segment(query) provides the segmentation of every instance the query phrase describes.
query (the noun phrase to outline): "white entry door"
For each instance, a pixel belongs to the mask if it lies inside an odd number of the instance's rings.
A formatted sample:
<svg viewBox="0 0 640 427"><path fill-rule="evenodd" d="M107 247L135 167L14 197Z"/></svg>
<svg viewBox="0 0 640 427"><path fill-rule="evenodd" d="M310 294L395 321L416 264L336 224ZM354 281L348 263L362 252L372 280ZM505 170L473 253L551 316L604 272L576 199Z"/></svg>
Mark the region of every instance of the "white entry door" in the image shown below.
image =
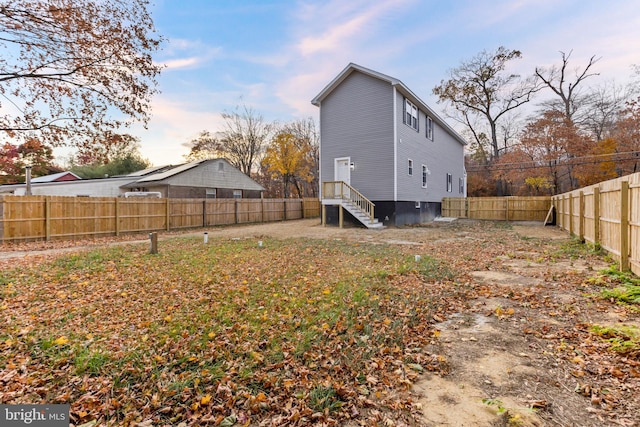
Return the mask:
<svg viewBox="0 0 640 427"><path fill-rule="evenodd" d="M342 181L350 185L350 171L351 173L350 164L350 158L349 157L345 158L335 158L335 181ZM349 191L347 188L343 188L342 191L343 197L349 198ZM335 188L336 194L339 198L340 192L340 187L338 183Z"/></svg>

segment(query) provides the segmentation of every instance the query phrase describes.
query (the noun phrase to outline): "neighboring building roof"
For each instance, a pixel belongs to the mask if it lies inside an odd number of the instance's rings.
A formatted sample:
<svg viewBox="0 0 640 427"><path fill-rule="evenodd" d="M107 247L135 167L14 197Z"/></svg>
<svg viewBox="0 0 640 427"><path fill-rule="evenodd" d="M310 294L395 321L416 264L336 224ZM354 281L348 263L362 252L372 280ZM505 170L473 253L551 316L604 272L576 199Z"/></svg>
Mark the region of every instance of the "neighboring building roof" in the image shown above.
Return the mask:
<svg viewBox="0 0 640 427"><path fill-rule="evenodd" d="M31 181L33 183L58 182L65 181L73 181L83 179L72 172L68 171L58 173L32 178Z"/></svg>
<svg viewBox="0 0 640 427"><path fill-rule="evenodd" d="M264 191L264 187L229 163L226 159L214 159L200 160L188 163L173 166L169 166L158 171L126 184L122 185L121 188L133 188L147 186L170 184L175 183L172 178L198 167L211 163L226 163L229 168L222 170L233 173L230 175L225 175L219 178L216 176L209 186L213 188L234 188L238 189ZM229 185L229 179L231 179L234 185Z"/></svg>
<svg viewBox="0 0 640 427"><path fill-rule="evenodd" d="M161 166L158 166L152 167L138 171L125 175L126 176L131 177L144 176L163 170L169 169L175 167L172 165L165 165Z"/></svg>
<svg viewBox="0 0 640 427"><path fill-rule="evenodd" d="M114 176L106 178L86 179L79 179L67 182L53 181L32 181L39 188L45 188L58 185L71 186L75 184L81 186L94 184L94 187L109 182L113 183L116 189L121 189L162 185L173 185L177 182L186 181L183 185L189 185L190 177L186 176L179 177L174 180L173 178L183 173L208 163L225 163L229 166L215 171L225 172L220 175L215 175L213 181L208 181L207 186L214 188L230 188L235 189L265 191L264 187L232 165L226 159L208 159L177 165L168 165L150 168L127 175ZM25 183L0 185L0 193L12 192L25 187ZM198 186L203 186L201 182Z"/></svg>
<svg viewBox="0 0 640 427"><path fill-rule="evenodd" d="M154 181L159 181L173 176L198 166L210 160L202 160L173 166L172 165L155 173L147 175L140 179L135 181L137 183L149 182Z"/></svg>
<svg viewBox="0 0 640 427"><path fill-rule="evenodd" d="M447 123L423 101L398 79L353 63L350 63L347 67L332 80L317 96L312 99L311 103L316 106L320 107L321 102L352 73L356 71L389 83L389 84L397 89L401 94L410 99L413 103L417 104L419 108L428 113L431 118L438 124L445 129L459 142L464 145L468 143Z"/></svg>

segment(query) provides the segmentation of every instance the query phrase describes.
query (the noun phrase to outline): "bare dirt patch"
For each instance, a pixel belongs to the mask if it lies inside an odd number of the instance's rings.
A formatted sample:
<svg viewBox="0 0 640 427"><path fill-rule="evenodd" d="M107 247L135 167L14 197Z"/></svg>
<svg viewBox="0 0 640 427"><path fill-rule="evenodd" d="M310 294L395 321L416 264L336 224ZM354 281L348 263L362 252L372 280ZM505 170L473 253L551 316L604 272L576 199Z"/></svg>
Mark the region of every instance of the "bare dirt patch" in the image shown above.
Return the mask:
<svg viewBox="0 0 640 427"><path fill-rule="evenodd" d="M314 219L275 223L215 228L186 233L161 233L160 250L164 239L177 234L201 235L206 230L211 237L259 240L267 236L281 239L294 238L341 240L375 244L386 243L408 253L432 257L441 261L455 274L457 300L433 316L433 326L440 332L423 351L425 356L442 359L442 372L424 372L411 390L415 406L422 414L417 425L432 426L565 426L640 425L640 361L637 355L621 355L610 350L608 343L589 332L592 325L639 325L639 312L598 297L600 287L589 280L608 265L600 254L563 248L570 240L568 235L555 228L532 223L514 224L463 220L412 227L377 230L325 227ZM71 242L40 242L0 246L0 266L30 264L68 252L109 244L138 243L147 241L144 235ZM386 414L386 425L407 425L392 414Z"/></svg>

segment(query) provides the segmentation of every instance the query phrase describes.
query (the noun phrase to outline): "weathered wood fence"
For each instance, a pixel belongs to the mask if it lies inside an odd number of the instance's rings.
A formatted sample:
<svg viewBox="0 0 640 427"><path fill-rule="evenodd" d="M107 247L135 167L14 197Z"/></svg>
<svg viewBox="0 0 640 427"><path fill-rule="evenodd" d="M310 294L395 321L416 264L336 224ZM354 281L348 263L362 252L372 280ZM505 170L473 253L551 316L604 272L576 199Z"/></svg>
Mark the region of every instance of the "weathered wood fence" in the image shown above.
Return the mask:
<svg viewBox="0 0 640 427"><path fill-rule="evenodd" d="M316 199L175 199L39 196L19 196L5 195L0 197L0 242L10 242L34 240L68 239L117 235L131 233L166 230L174 230L221 225L264 222L320 217L320 202Z"/></svg>
<svg viewBox="0 0 640 427"><path fill-rule="evenodd" d="M557 213L556 217L558 225L580 239L598 245L609 252L619 263L621 270L632 270L636 275L640 275L640 173L629 175L552 197L552 201Z"/></svg>
<svg viewBox="0 0 640 427"><path fill-rule="evenodd" d="M441 208L442 217L466 218L492 220L523 221L544 221L551 205L551 196L524 197L512 196L510 197L480 197L458 198L443 198Z"/></svg>

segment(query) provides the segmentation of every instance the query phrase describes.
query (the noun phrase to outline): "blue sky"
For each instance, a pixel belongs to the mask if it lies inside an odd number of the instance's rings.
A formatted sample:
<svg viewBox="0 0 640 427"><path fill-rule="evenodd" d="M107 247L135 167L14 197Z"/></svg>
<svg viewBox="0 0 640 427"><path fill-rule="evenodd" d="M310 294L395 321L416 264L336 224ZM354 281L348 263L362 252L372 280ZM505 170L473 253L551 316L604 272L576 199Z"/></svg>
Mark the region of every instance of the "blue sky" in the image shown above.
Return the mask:
<svg viewBox="0 0 640 427"><path fill-rule="evenodd" d="M447 77L448 71L483 50L492 50L502 45L523 51L523 58L513 63L513 72L530 75L536 67L560 64L560 51L572 51L571 67L584 66L593 54L601 58L593 70L601 74L588 82L593 85L614 81L620 84L627 82L632 75L631 64L640 65L640 0L347 0L156 0L151 10L157 30L169 40L155 59L166 66L159 80L160 94L154 97L152 119L147 129L136 126L129 131L141 139L142 155L156 165L182 163L188 150L186 143L203 130L215 131L223 129L220 113L246 103L269 120L284 122L310 116L317 120L319 111L309 101L351 61L398 78L439 113L442 109L431 93L434 86ZM544 92L538 99L551 95Z"/></svg>

